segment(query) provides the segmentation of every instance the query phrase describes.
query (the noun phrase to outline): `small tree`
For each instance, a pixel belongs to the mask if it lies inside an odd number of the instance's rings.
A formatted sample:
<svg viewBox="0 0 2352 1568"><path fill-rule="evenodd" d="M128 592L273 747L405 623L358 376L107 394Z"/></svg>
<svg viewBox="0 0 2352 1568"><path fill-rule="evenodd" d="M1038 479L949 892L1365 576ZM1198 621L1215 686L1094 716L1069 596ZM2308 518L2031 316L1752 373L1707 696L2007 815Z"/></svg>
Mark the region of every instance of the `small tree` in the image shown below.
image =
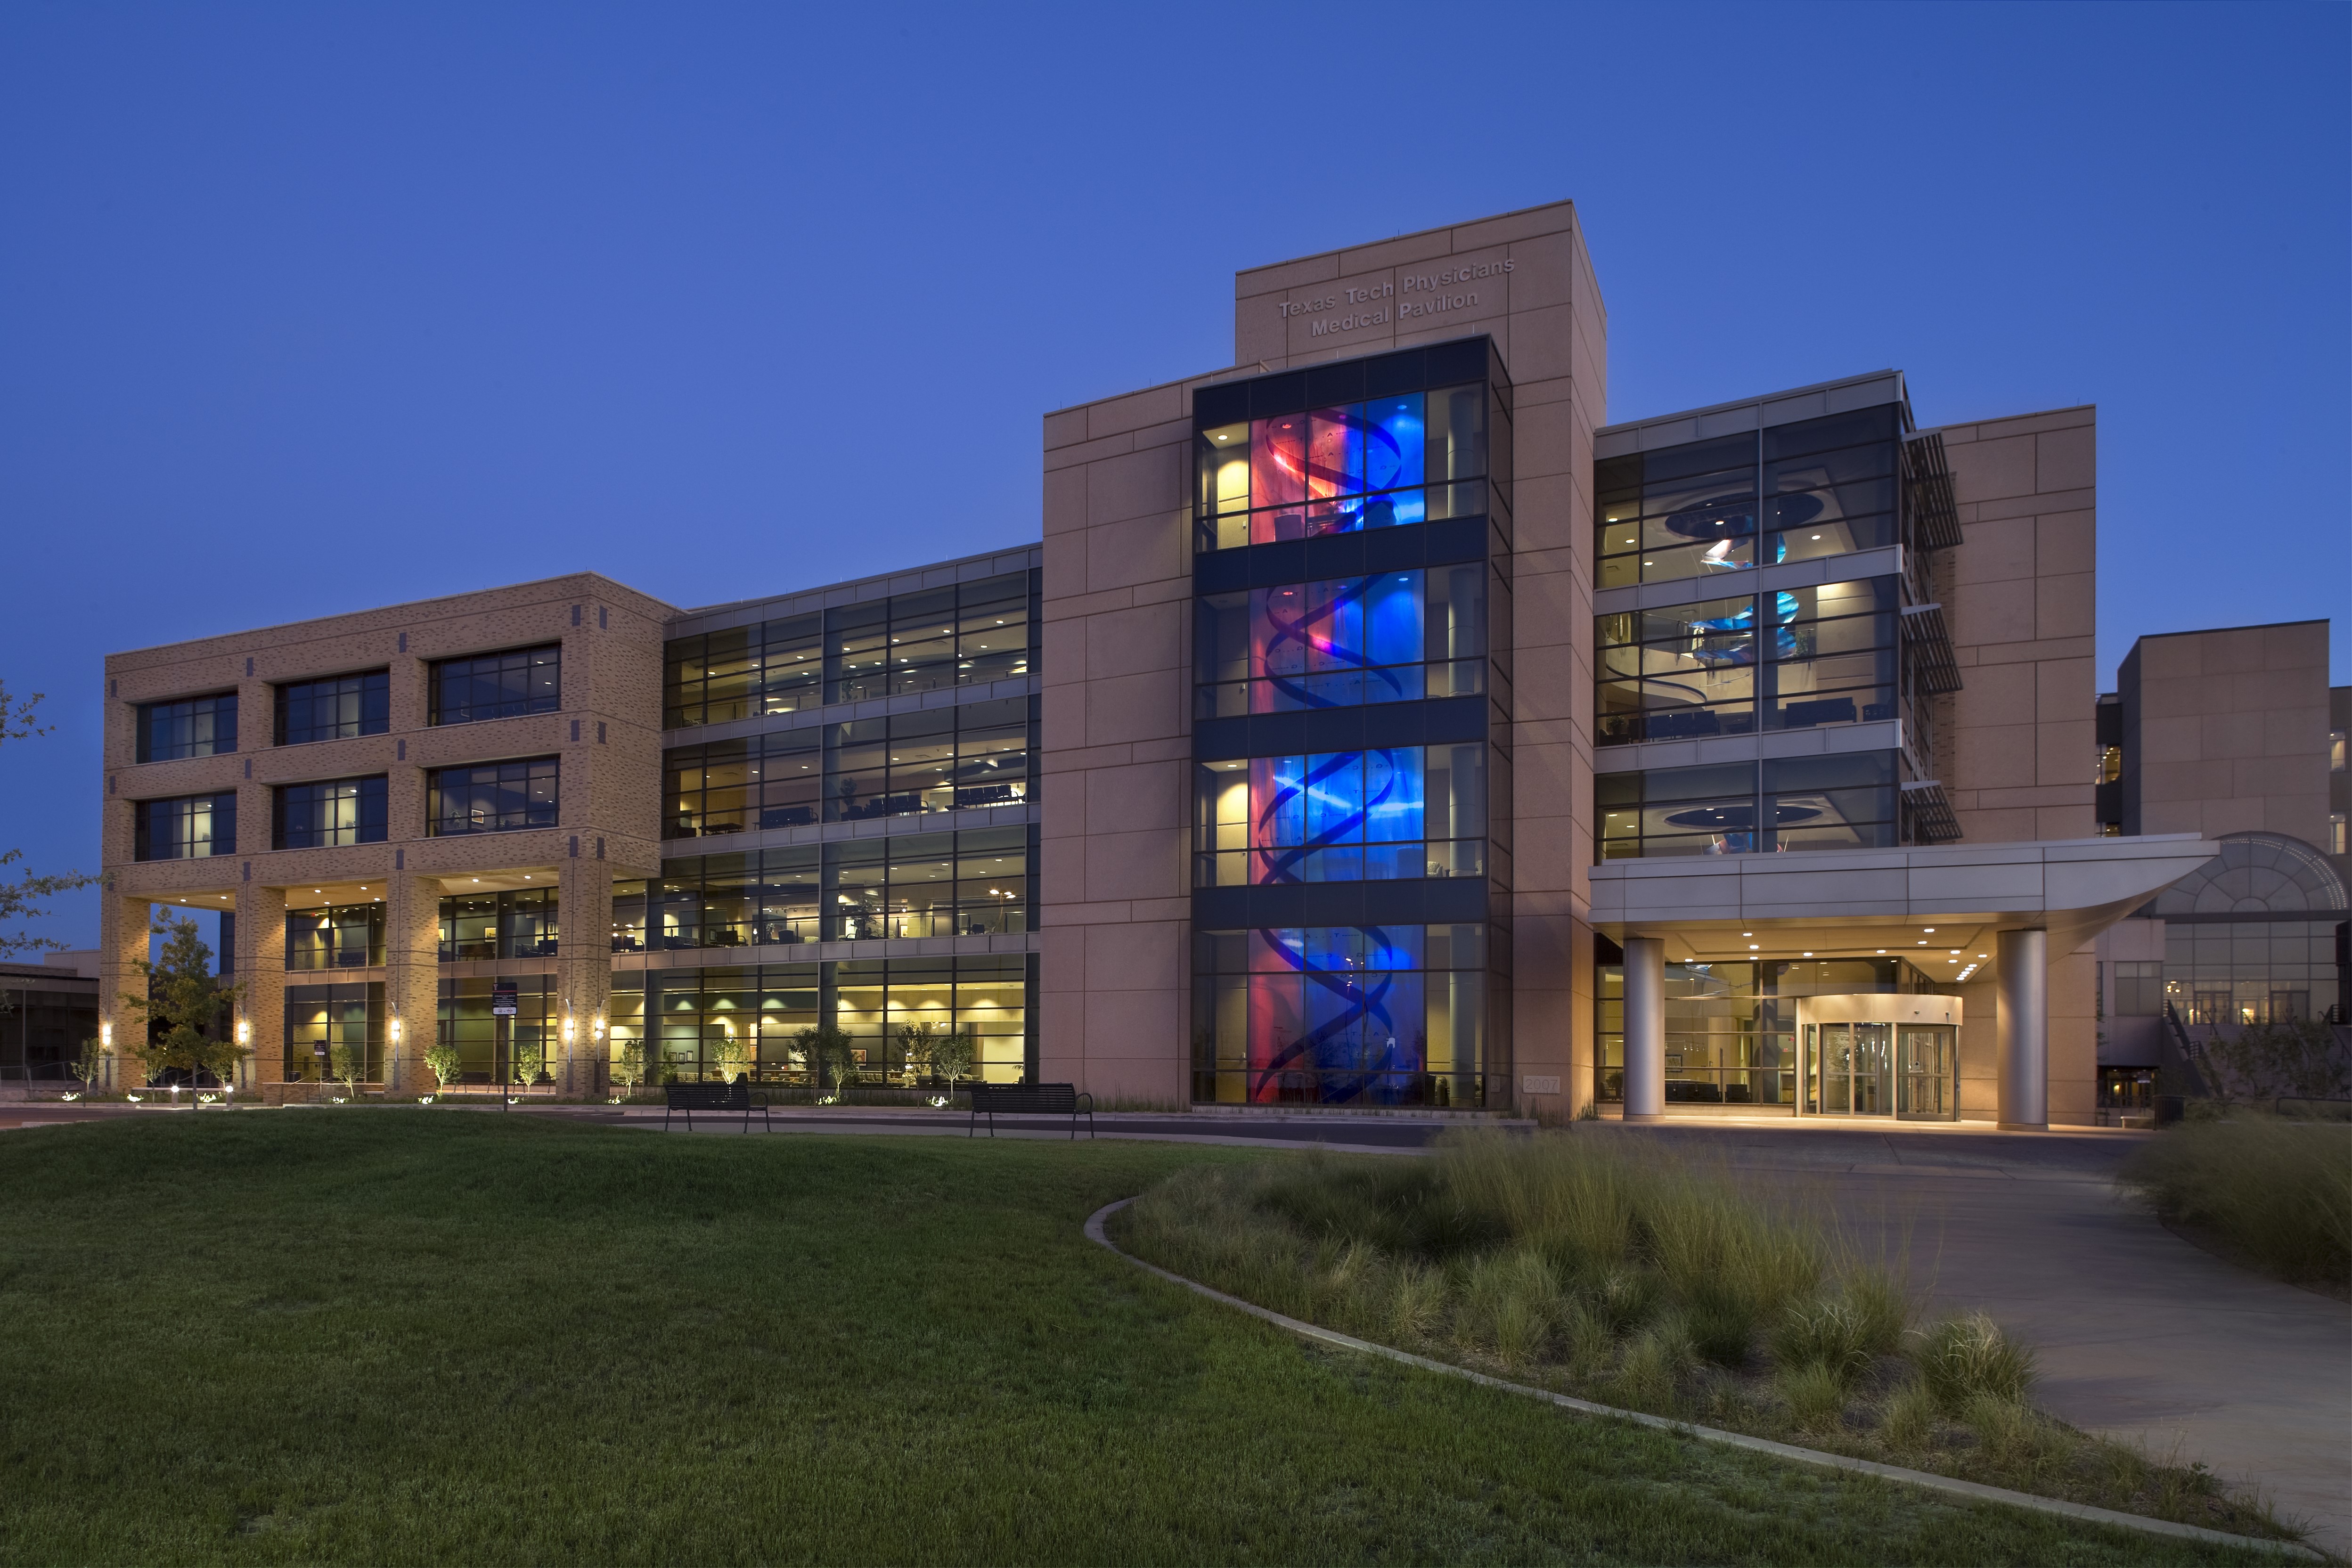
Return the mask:
<svg viewBox="0 0 2352 1568"><path fill-rule="evenodd" d="M920 1024L902 1025L898 1030L896 1036L901 1059L908 1070L928 1077L932 1071L931 1059L938 1035L932 1023L925 1022Z"/></svg>
<svg viewBox="0 0 2352 1568"><path fill-rule="evenodd" d="M614 1076L623 1084L625 1094L633 1096L645 1076L646 1057L644 1041L631 1038L621 1046L614 1068Z"/></svg>
<svg viewBox="0 0 2352 1568"><path fill-rule="evenodd" d="M150 1026L144 1045L131 1047L151 1079L165 1071L208 1072L223 1083L232 1082L237 1063L251 1052L218 1033L221 1010L243 992L241 984L224 984L211 973L211 950L198 939L196 922L188 917L164 917L153 928L154 933L167 937L161 962L139 961L137 965L148 979L148 994L123 994L124 1004L145 1016Z"/></svg>
<svg viewBox="0 0 2352 1568"><path fill-rule="evenodd" d="M445 1093L449 1086L457 1082L462 1070L460 1051L453 1043L438 1039L423 1053L427 1068L435 1074L438 1091Z"/></svg>
<svg viewBox="0 0 2352 1568"><path fill-rule="evenodd" d="M794 1037L816 1074L821 1097L829 1079L834 1099L839 1100L856 1075L855 1037L836 1026L812 1026L800 1029Z"/></svg>
<svg viewBox="0 0 2352 1568"><path fill-rule="evenodd" d="M931 1069L948 1081L948 1093L954 1093L957 1079L971 1070L971 1059L977 1053L972 1048L971 1030L968 1029L950 1029L931 1042Z"/></svg>
<svg viewBox="0 0 2352 1568"><path fill-rule="evenodd" d="M82 1083L82 1094L85 1098L93 1091L95 1083L102 1075L104 1057L99 1038L92 1037L82 1041L68 1065L68 1074Z"/></svg>
<svg viewBox="0 0 2352 1568"><path fill-rule="evenodd" d="M546 1057L545 1047L535 1030L526 1037L517 1038L512 1045L510 1052L511 1075L516 1082L526 1087L534 1083L543 1069Z"/></svg>
<svg viewBox="0 0 2352 1568"><path fill-rule="evenodd" d="M0 880L0 927L47 914L40 901L58 893L87 886L100 879L93 876L72 872L45 876L26 872L12 880ZM33 722L35 706L43 699L39 692L22 699L12 698L4 684L0 684L0 742L21 740L47 733L52 727ZM63 942L0 929L0 958L37 951L63 949ZM0 868L11 866L21 860L22 851L14 848L0 852Z"/></svg>
<svg viewBox="0 0 2352 1568"><path fill-rule="evenodd" d="M721 1039L714 1054L722 1079L730 1083L739 1076L748 1071L752 1060L753 1052L750 1042L729 1028L723 1031Z"/></svg>
<svg viewBox="0 0 2352 1568"><path fill-rule="evenodd" d="M365 1051L363 1046L355 1046L344 1040L338 1039L330 1046L330 1071L332 1078L342 1083L346 1090L346 1100L359 1100L358 1079L365 1074Z"/></svg>
<svg viewBox="0 0 2352 1568"><path fill-rule="evenodd" d="M2282 1019L2218 1031L2205 1046L2217 1100L2288 1098L2336 1099L2352 1089L2352 1061L2336 1040L2333 1027L2324 1020Z"/></svg>

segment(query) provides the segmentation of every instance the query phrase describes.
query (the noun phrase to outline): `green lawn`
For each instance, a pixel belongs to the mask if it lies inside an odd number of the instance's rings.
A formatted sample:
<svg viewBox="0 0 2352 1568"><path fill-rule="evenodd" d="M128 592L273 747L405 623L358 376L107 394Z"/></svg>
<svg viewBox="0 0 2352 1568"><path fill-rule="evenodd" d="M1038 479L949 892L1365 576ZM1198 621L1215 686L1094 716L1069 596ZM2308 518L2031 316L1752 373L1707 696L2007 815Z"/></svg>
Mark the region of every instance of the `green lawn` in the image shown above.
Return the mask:
<svg viewBox="0 0 2352 1568"><path fill-rule="evenodd" d="M315 1110L147 1118L0 1134L0 1559L11 1563L233 1562L1286 1562L2134 1563L2274 1561L1955 1502L1564 1413L1458 1381L1317 1348L1153 1279L1082 1239L1086 1215L1189 1163L1265 1157L1247 1151L1139 1143L719 1135L687 1137L455 1110Z"/></svg>

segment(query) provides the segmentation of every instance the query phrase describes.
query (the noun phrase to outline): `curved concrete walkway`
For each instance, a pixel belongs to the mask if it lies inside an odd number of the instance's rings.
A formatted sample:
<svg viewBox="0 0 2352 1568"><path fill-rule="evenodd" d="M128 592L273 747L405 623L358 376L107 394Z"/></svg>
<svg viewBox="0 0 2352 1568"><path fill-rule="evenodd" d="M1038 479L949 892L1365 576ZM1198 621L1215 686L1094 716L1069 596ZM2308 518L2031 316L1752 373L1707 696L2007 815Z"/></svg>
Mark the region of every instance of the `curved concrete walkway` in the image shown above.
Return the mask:
<svg viewBox="0 0 2352 1568"><path fill-rule="evenodd" d="M1716 1155L1762 1182L1820 1183L1862 1241L1908 1265L1912 1283L1933 1310L1984 1310L2039 1352L2038 1402L2077 1427L2141 1443L2155 1458L2204 1463L2231 1481L2255 1486L2287 1517L2309 1523L2316 1545L2341 1555L2352 1551L2352 1305L2252 1274L2173 1236L2114 1184L2114 1173L2142 1135L1977 1133L1966 1128L1877 1131L1668 1125L1608 1131Z"/></svg>

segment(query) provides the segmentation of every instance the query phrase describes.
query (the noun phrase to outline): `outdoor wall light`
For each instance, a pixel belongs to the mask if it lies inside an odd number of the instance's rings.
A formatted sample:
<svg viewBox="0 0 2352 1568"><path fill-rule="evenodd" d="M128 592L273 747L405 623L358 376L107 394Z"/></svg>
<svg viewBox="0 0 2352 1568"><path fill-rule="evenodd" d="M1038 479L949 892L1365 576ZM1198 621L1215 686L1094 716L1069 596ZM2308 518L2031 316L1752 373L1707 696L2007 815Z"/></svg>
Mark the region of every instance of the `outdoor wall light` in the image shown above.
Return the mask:
<svg viewBox="0 0 2352 1568"><path fill-rule="evenodd" d="M592 1038L601 1041L604 1033L604 1020L601 1013L592 1016Z"/></svg>
<svg viewBox="0 0 2352 1568"><path fill-rule="evenodd" d="M400 1043L402 1026L400 1018L395 1015L388 1019L387 1024L389 1042L395 1047Z"/></svg>
<svg viewBox="0 0 2352 1568"><path fill-rule="evenodd" d="M241 1046L249 1045L251 1037L251 1026L249 1019L240 1018L236 1025L236 1043ZM396 1023L394 1026L396 1032Z"/></svg>
<svg viewBox="0 0 2352 1568"><path fill-rule="evenodd" d="M572 1016L566 1014L562 1027L562 1038L568 1047L573 1040L575 1036L575 1023Z"/></svg>
<svg viewBox="0 0 2352 1568"><path fill-rule="evenodd" d="M102 1048L110 1049L112 1026L110 1022L101 1021L100 1026L100 1041Z"/></svg>

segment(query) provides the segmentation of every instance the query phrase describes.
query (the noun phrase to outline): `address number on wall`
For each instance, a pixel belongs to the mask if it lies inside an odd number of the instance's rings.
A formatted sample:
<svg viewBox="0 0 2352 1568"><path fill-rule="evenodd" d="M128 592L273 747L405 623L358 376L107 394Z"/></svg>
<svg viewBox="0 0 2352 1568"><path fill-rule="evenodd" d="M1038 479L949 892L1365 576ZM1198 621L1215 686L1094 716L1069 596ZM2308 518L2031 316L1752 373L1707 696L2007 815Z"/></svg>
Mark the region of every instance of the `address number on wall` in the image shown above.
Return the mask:
<svg viewBox="0 0 2352 1568"><path fill-rule="evenodd" d="M1560 1091L1560 1079L1557 1076L1539 1076L1528 1075L1522 1078L1522 1093L1529 1095L1558 1095Z"/></svg>

